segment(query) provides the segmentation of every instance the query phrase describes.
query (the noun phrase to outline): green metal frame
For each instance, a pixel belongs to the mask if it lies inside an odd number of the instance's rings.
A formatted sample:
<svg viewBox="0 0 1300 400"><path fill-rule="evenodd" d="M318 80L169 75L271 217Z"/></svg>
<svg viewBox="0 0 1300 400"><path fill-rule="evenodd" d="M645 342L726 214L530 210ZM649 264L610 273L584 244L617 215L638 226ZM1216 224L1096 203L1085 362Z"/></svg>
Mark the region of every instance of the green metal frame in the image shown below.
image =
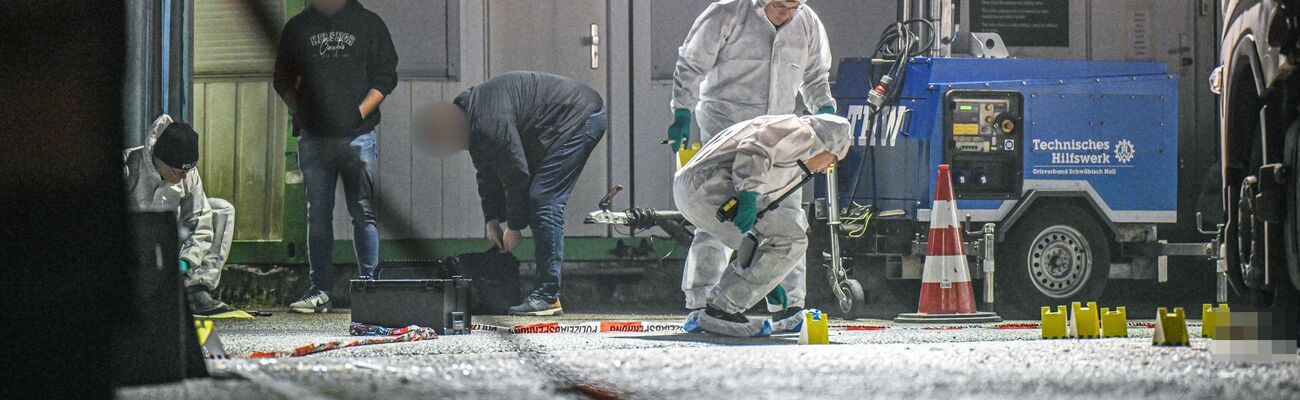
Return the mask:
<svg viewBox="0 0 1300 400"><path fill-rule="evenodd" d="M635 237L615 238L580 237L565 239L565 261L580 262L634 260L655 260L668 254L668 259L681 259L686 250L686 246L678 246L673 240L655 240L650 243L653 250L653 256L648 255L635 258L619 255L615 250L619 248L640 247L646 238ZM491 244L486 239L398 239L381 241L381 260L434 260L472 252L480 252L490 248ZM228 262L234 264L303 264L307 262L304 241L238 241L234 243ZM333 258L335 263L346 264L356 262L351 241L335 241ZM514 252L521 261L534 261L532 239L526 239Z"/></svg>
<svg viewBox="0 0 1300 400"><path fill-rule="evenodd" d="M247 240L234 242L228 262L235 264L307 264L306 251L307 231L305 191L297 161L298 157L297 141L292 134L292 121L284 127L285 147L284 159L286 176L283 195L282 240ZM418 260L439 259L465 253L482 251L491 247L486 239L399 239L381 241L381 260ZM565 238L565 261L614 261L627 259L618 255L614 249L640 246L644 237L606 238ZM355 263L355 256L351 241L335 241L333 259L338 263ZM673 258L680 258L686 249L675 251L677 244L670 240L656 240L651 243L657 257L672 253ZM296 15L304 9L307 0L284 0L285 16ZM514 252L524 261L533 261L533 241L528 239Z"/></svg>

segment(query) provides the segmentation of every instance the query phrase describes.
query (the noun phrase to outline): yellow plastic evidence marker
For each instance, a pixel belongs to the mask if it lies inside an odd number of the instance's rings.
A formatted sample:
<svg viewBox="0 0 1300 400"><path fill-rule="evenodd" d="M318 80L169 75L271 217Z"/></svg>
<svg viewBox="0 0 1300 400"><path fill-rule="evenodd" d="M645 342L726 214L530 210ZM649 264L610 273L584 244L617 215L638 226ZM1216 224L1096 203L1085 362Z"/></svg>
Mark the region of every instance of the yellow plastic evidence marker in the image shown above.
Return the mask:
<svg viewBox="0 0 1300 400"><path fill-rule="evenodd" d="M676 154L676 169L680 169L686 165L701 149L701 143L695 142L681 148Z"/></svg>
<svg viewBox="0 0 1300 400"><path fill-rule="evenodd" d="M1049 306L1043 306L1041 309L1041 337L1044 339L1062 339L1067 338L1067 313L1066 306L1057 306L1057 311L1053 312Z"/></svg>
<svg viewBox="0 0 1300 400"><path fill-rule="evenodd" d="M803 313L804 322L800 333L799 344L829 344L828 319L828 315L816 309L810 309Z"/></svg>
<svg viewBox="0 0 1300 400"><path fill-rule="evenodd" d="M1169 313L1166 308L1160 307L1157 311L1157 318L1155 332L1153 336L1153 345L1160 346L1189 346L1189 341L1187 331L1185 315L1185 310L1181 307L1175 307L1173 313Z"/></svg>
<svg viewBox="0 0 1300 400"><path fill-rule="evenodd" d="M1107 308L1100 308L1102 337L1106 338L1117 337L1128 337L1126 309L1124 306L1119 306L1113 311Z"/></svg>
<svg viewBox="0 0 1300 400"><path fill-rule="evenodd" d="M1096 302L1088 302L1088 307L1083 307L1080 302L1073 302L1071 306L1072 310L1070 318L1070 324L1069 329L1070 337L1077 338L1096 338L1100 337L1100 324L1098 315Z"/></svg>
<svg viewBox="0 0 1300 400"><path fill-rule="evenodd" d="M209 320L202 321L195 321L196 337L197 335L198 343L201 347L205 344L213 329L213 322Z"/></svg>
<svg viewBox="0 0 1300 400"><path fill-rule="evenodd" d="M1202 325L1202 337L1214 339L1217 327L1230 325L1230 312L1228 304L1220 304L1217 308L1212 304L1203 304Z"/></svg>

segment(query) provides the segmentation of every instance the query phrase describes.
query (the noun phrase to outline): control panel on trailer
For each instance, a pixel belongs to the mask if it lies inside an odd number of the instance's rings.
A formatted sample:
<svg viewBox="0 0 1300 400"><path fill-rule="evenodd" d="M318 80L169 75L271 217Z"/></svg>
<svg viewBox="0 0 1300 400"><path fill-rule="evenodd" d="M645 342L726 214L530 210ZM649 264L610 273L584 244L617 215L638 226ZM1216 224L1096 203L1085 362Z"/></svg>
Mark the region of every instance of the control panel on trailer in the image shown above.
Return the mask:
<svg viewBox="0 0 1300 400"><path fill-rule="evenodd" d="M958 198L980 199L1016 198L1020 193L1022 178L1022 132L1023 98L1019 92L985 91L955 91L948 94L945 110L945 161L950 164L955 194Z"/></svg>

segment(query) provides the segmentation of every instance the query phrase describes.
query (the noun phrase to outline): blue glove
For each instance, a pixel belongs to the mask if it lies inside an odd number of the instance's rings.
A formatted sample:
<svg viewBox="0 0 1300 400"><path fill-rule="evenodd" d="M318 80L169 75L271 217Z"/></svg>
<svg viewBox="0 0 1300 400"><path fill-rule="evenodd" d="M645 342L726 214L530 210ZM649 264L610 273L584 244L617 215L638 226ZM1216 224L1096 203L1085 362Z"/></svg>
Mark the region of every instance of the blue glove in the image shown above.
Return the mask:
<svg viewBox="0 0 1300 400"><path fill-rule="evenodd" d="M838 114L833 106L826 105L828 106L823 106L819 108L817 114Z"/></svg>
<svg viewBox="0 0 1300 400"><path fill-rule="evenodd" d="M757 221L757 193L752 191L744 191L739 194L738 198L737 213L733 221L742 234L749 232L754 226Z"/></svg>
<svg viewBox="0 0 1300 400"><path fill-rule="evenodd" d="M692 118L690 109L679 108L674 110L674 121L667 131L669 143L674 152L677 152L680 148L684 147L686 141L689 140Z"/></svg>
<svg viewBox="0 0 1300 400"><path fill-rule="evenodd" d="M180 259L178 263L180 272L183 275L187 273L190 268L189 262L188 261L184 259Z"/></svg>

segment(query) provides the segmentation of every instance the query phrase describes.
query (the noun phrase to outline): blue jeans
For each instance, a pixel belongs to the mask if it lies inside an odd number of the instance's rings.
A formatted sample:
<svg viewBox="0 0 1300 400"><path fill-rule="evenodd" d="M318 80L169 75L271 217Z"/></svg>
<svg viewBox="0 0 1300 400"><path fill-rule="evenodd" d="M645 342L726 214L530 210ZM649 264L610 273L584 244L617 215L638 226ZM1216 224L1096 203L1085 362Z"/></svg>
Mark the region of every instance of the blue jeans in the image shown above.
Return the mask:
<svg viewBox="0 0 1300 400"><path fill-rule="evenodd" d="M307 247L313 291L331 292L333 288L333 214L337 181L341 179L354 231L354 247L360 275L372 275L378 263L379 236L374 208L374 177L377 166L376 134L372 131L354 138L342 137L316 137L305 131L298 141L299 164L303 175L308 211L308 240Z"/></svg>
<svg viewBox="0 0 1300 400"><path fill-rule="evenodd" d="M564 218L564 207L591 153L604 135L607 127L606 111L602 110L591 115L584 126L551 151L534 171L529 194L533 213L532 230L535 246L535 258L537 265L533 294L541 297L549 303L559 299L561 286L561 272L563 260Z"/></svg>

